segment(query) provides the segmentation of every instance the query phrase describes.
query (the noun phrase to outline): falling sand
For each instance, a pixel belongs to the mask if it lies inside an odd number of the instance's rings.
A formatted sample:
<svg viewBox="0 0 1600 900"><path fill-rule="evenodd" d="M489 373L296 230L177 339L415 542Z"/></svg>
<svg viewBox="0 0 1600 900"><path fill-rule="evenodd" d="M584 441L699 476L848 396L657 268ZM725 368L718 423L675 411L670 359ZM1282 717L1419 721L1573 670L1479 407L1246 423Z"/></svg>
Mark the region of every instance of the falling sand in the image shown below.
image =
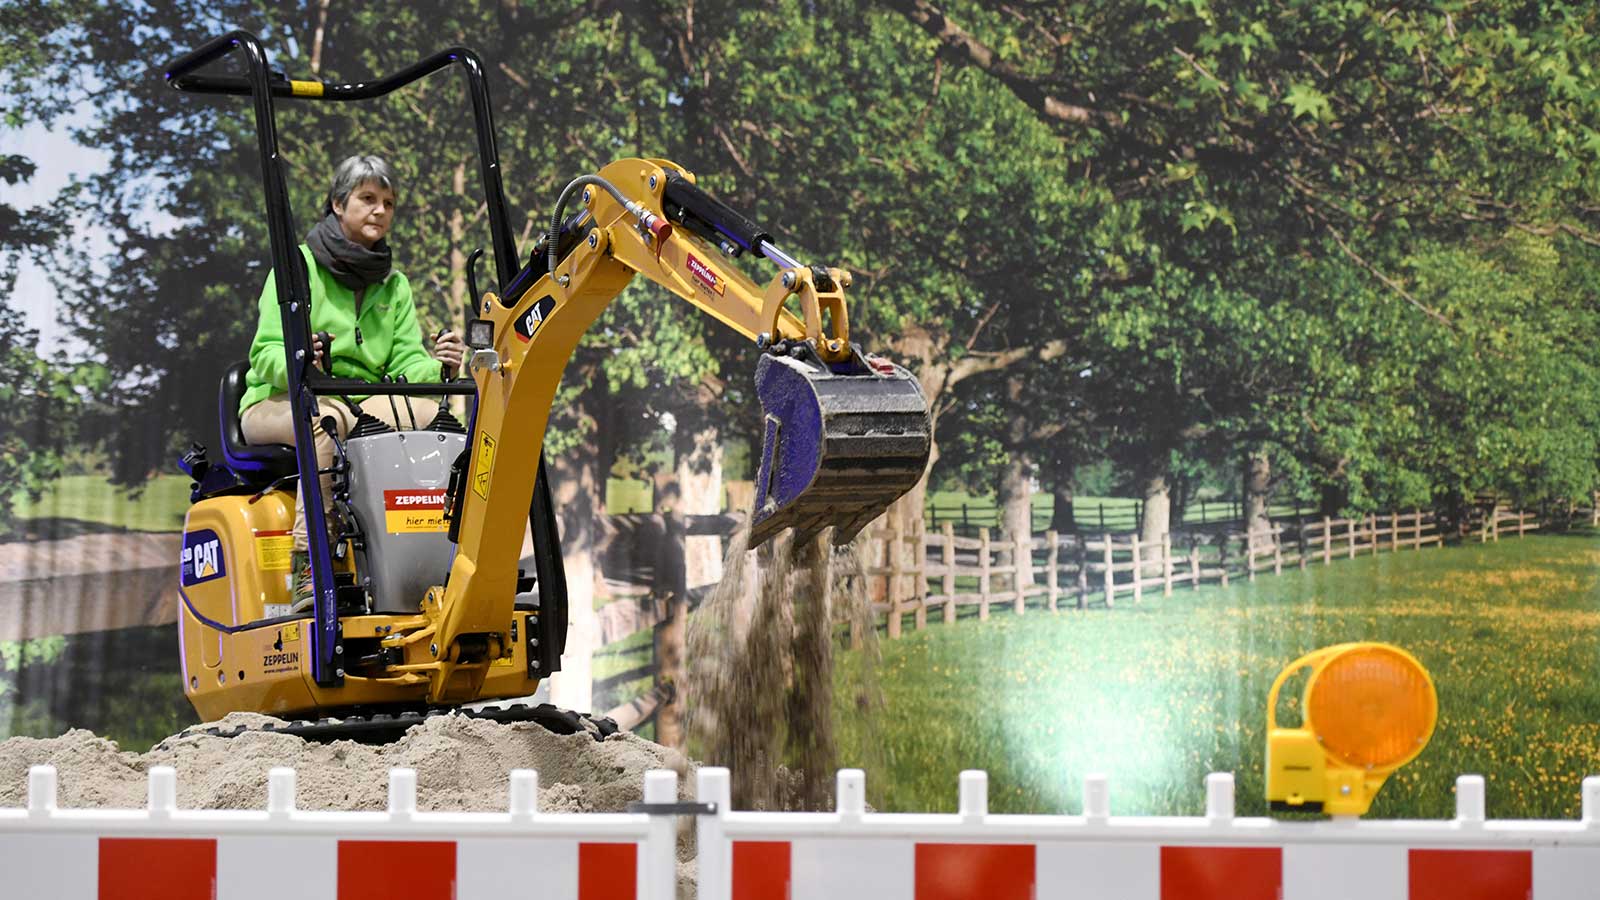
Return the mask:
<svg viewBox="0 0 1600 900"><path fill-rule="evenodd" d="M689 677L688 720L691 738L706 763L731 769L733 805L740 809L830 809L833 775L840 762L834 718L836 623L847 622L850 641L861 657L852 714L870 734L872 712L882 705L873 670L879 652L863 570L853 547L830 548L826 533L798 542L790 531L779 535L755 552L757 571L752 591L747 526L731 537L722 580L690 622L688 639Z"/></svg>

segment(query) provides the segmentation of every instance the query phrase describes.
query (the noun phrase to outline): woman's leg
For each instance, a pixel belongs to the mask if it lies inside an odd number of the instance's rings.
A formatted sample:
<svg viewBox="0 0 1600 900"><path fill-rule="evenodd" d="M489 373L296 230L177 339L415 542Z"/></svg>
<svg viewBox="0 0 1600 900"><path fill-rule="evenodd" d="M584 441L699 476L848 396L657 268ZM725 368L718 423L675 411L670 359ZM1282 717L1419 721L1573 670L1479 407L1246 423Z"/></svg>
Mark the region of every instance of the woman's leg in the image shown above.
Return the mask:
<svg viewBox="0 0 1600 900"><path fill-rule="evenodd" d="M293 411L286 394L275 394L246 409L241 416L241 428L246 441L252 444L281 443L295 445ZM352 425L353 415L340 401L320 397L314 432L318 470L325 469L332 464L334 444L319 425L324 416L333 416L338 434L343 437ZM293 549L298 552L308 551L308 543L302 496L297 483L293 532ZM321 494L325 511L330 508L331 494L330 476L322 476L320 480Z"/></svg>

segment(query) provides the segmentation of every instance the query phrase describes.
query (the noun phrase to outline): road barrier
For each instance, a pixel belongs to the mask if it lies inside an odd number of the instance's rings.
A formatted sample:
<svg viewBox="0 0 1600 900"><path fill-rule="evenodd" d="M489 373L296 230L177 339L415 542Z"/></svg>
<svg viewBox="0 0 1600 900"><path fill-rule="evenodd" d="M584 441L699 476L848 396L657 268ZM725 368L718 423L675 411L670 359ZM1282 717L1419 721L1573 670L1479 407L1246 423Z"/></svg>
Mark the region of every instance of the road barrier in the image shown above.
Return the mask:
<svg viewBox="0 0 1600 900"><path fill-rule="evenodd" d="M418 812L414 770L391 769L387 812L297 811L293 769L271 770L265 811L179 810L174 769L158 766L149 773L149 803L141 810L59 809L53 767L30 769L27 807L0 810L0 897L114 900L296 900L577 898L581 900L669 900L676 894L675 816L698 811L698 897L703 900L1224 900L1572 900L1600 896L1600 777L1583 780L1581 819L1574 821L1487 821L1481 776L1457 779L1455 819L1286 821L1235 816L1233 776L1207 776L1205 814L1197 817L1111 817L1109 782L1098 775L1085 779L1082 815L998 815L987 812L987 775L973 770L960 775L958 813L890 814L866 812L864 773L850 769L838 773L836 810L825 814L730 811L728 770L706 767L697 771L697 804L677 803L675 773L655 770L644 776L644 807L630 813L544 813L537 809L538 776L526 770L511 773L509 811L494 813Z"/></svg>
<svg viewBox="0 0 1600 900"><path fill-rule="evenodd" d="M882 814L865 812L865 776L856 769L838 775L836 812L796 814L727 811L729 784L727 770L704 768L698 772L698 797L720 811L698 822L699 900L1068 900L1555 900L1600 897L1600 777L1584 780L1582 821L1485 821L1483 779L1466 775L1457 781L1457 816L1452 821L1288 821L1234 817L1234 778L1223 773L1207 776L1207 813L1202 817L1111 817L1107 779L1092 776L1084 782L1085 814L1078 816L992 815L987 812L987 777L982 771L961 773L958 814Z"/></svg>
<svg viewBox="0 0 1600 900"><path fill-rule="evenodd" d="M58 809L54 767L30 768L28 802L25 809L0 809L0 897L99 900L357 900L382 897L415 900L501 900L530 896L592 900L672 900L675 893L674 824L672 817L639 813L547 813L537 810L538 774L525 770L511 772L507 813L418 812L414 769L391 769L387 812L296 811L294 769L278 768L269 773L267 810L246 811L178 810L175 770L157 766L149 772L149 805L143 810ZM644 778L645 803L675 803L677 774L652 770Z"/></svg>

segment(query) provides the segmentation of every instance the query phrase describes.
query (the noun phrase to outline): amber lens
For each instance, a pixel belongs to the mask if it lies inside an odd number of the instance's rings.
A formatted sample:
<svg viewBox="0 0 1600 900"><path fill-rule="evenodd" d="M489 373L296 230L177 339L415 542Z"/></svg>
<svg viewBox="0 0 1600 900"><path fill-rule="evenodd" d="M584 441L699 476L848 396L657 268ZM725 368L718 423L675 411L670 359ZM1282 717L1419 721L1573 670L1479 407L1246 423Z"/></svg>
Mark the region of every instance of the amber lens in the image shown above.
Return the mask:
<svg viewBox="0 0 1600 900"><path fill-rule="evenodd" d="M1357 648L1338 655L1315 675L1307 705L1307 720L1328 751L1346 763L1354 766L1388 767L1401 764L1420 751L1433 726L1436 715L1436 698L1431 684L1417 663L1389 648L1370 646Z"/></svg>

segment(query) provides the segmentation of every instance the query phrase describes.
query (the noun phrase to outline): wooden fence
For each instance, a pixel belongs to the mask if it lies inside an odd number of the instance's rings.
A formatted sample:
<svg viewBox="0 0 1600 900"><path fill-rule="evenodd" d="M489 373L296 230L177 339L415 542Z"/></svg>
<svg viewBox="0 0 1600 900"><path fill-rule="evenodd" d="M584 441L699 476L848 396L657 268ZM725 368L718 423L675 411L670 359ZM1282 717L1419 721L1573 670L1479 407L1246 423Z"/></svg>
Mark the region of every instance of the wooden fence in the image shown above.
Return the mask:
<svg viewBox="0 0 1600 900"><path fill-rule="evenodd" d="M1053 611L1063 608L1113 607L1122 602L1137 604L1156 591L1170 597L1175 587L1196 588L1207 581L1226 587L1234 577L1254 580L1257 574L1351 559L1357 556L1441 546L1446 537L1433 513L1416 510L1363 517L1281 521L1258 531L1187 532L1146 541L1135 535L1060 535L1053 531L1029 537L1023 547L980 526L977 538L958 536L952 521L919 538L880 527L869 531L875 555L866 569L877 611L886 615L887 636L898 639L910 614L915 631L926 627L931 615L953 623L963 607L975 607L978 621L987 621L996 605L1021 616L1031 607ZM1528 534L1545 526L1536 513L1495 509L1468 536L1483 541ZM1600 524L1600 507L1586 511L1590 524Z"/></svg>
<svg viewBox="0 0 1600 900"><path fill-rule="evenodd" d="M1147 594L1172 595L1175 588L1214 583L1227 587L1232 579L1352 559L1358 556L1442 546L1447 536L1433 513L1416 510L1355 518L1282 519L1254 533L1230 529L1189 530L1144 541L1136 534L1059 534L1053 531L1029 536L1019 554L1017 542L983 525L974 537L959 534L957 521L945 518L937 529L918 534L893 532L880 521L868 529L865 574L876 611L885 615L888 638L900 638L909 613L915 630L926 628L931 614L948 623L956 621L963 607L975 608L978 621L988 621L996 606L1022 616L1032 607L1051 611L1144 603ZM607 644L647 628L655 631L651 662L596 682L596 690L654 675L653 687L608 713L633 728L669 711L681 671L682 618L707 588L688 589L681 566L656 565L648 585L611 585L614 602L600 610L600 644ZM1483 542L1535 532L1552 524L1535 513L1491 507L1464 522L1451 524L1449 537ZM658 528L670 545L662 549L662 560L682 552L684 538L698 534L719 534L725 539L738 522L731 516L680 516L666 515L616 517ZM1600 528L1600 495L1591 507L1555 514L1557 522L1583 521ZM659 739L681 744L675 720Z"/></svg>

